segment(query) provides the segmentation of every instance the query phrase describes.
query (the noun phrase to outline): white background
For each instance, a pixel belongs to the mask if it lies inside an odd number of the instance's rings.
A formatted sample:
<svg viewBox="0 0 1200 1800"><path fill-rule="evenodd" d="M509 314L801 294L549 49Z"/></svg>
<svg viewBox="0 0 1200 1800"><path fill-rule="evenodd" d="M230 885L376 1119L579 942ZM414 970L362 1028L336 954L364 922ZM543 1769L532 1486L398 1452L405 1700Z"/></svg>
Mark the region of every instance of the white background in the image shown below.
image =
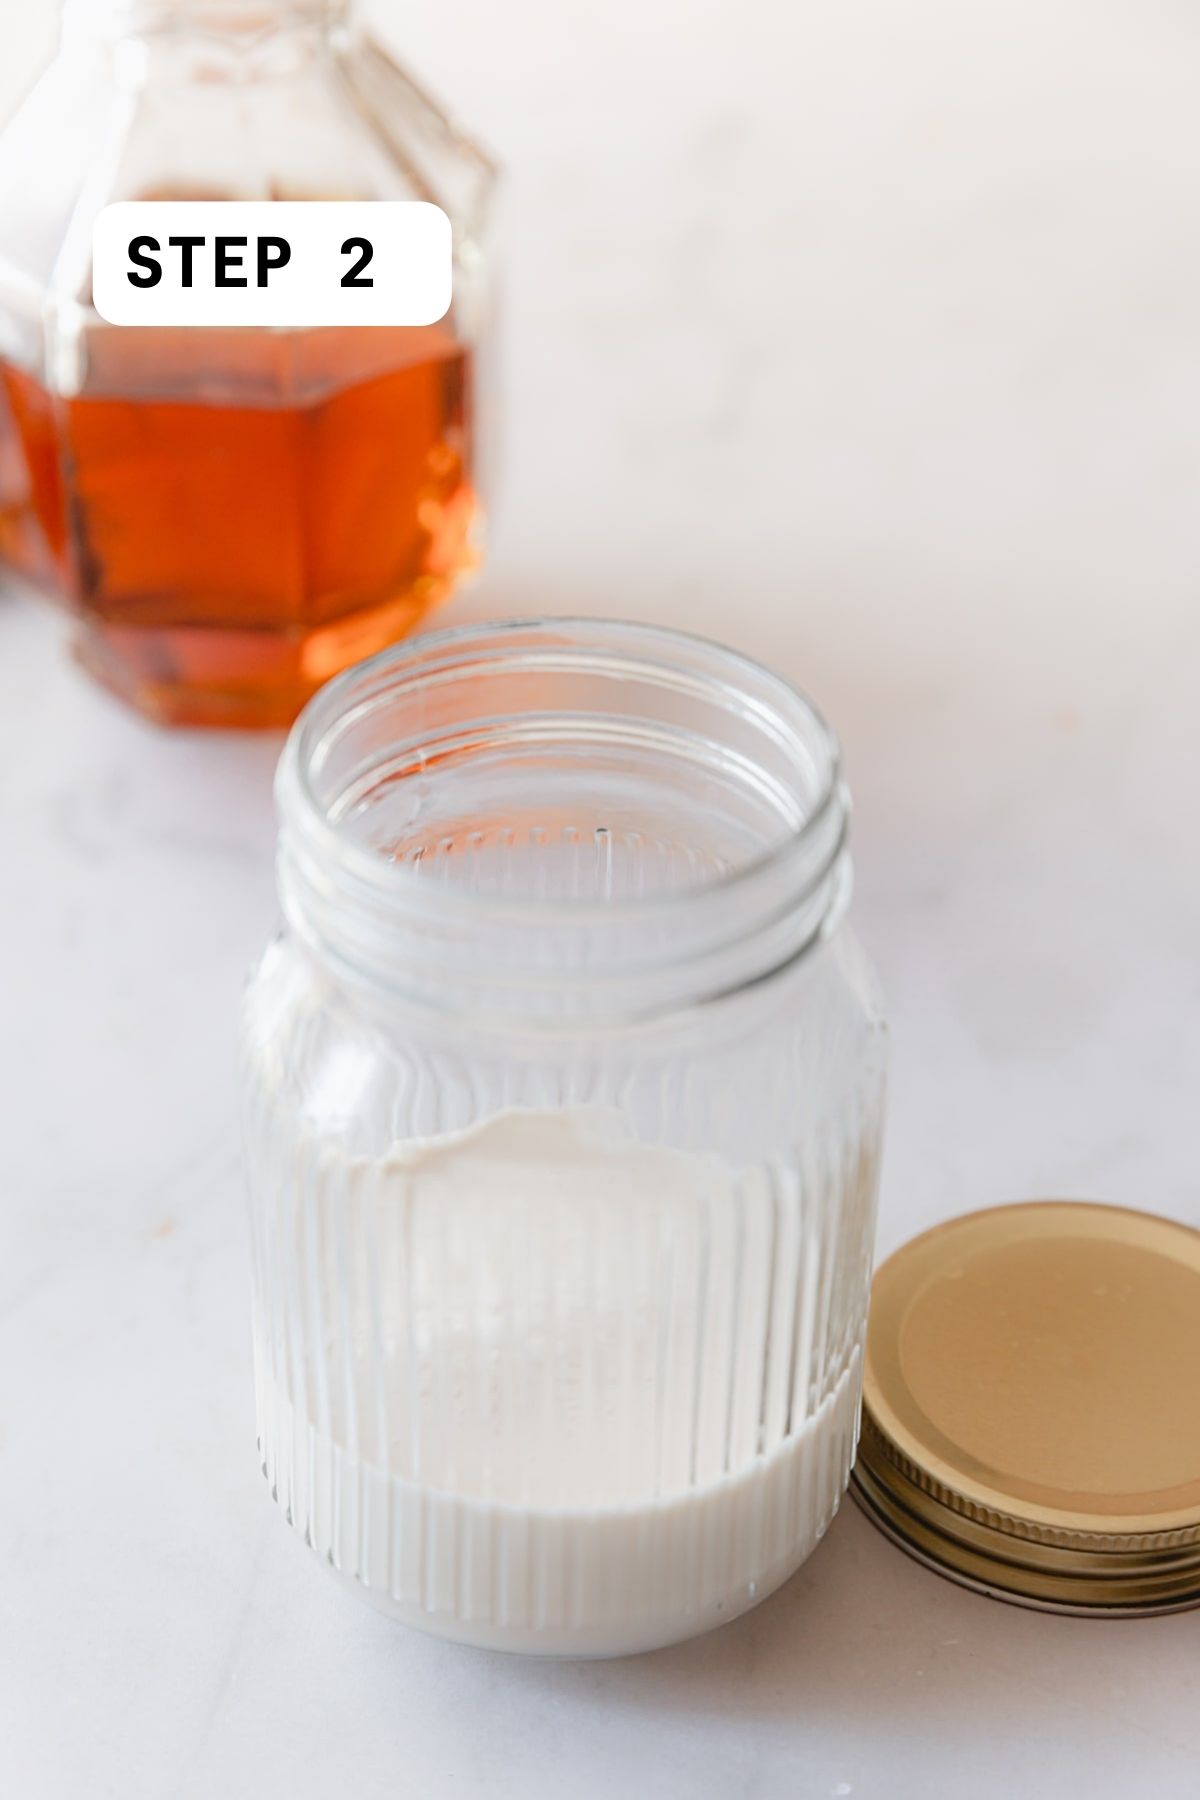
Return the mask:
<svg viewBox="0 0 1200 1800"><path fill-rule="evenodd" d="M801 679L840 727L857 798L858 917L889 989L896 1058L880 1249L952 1211L1031 1194L1094 1196L1200 1221L1197 1170L1200 657L1200 17L1182 0L683 0L416 0L386 16L413 64L503 156L510 174L504 475L490 572L442 616L589 609L677 622L730 639ZM278 1522L254 1466L233 1043L239 981L271 924L271 740L157 734L90 689L62 655L59 621L17 596L0 598L4 1124L0 1155L0 1782L15 1797L299 1796L759 1800L796 1796L1194 1798L1200 1791L1200 1614L1123 1625L1052 1619L977 1600L910 1565L848 1508L794 1583L746 1620L686 1648L622 1665L543 1666L474 1654L411 1637L342 1595ZM24 0L0 0L0 85L15 88L46 24Z"/></svg>

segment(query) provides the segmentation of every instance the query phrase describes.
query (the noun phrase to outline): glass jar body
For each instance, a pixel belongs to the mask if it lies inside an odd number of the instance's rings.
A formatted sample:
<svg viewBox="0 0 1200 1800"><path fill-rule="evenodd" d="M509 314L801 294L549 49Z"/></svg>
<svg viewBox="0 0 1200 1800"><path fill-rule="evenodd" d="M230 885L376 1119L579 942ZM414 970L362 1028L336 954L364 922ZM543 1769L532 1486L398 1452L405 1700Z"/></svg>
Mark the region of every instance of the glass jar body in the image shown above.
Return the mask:
<svg viewBox="0 0 1200 1800"><path fill-rule="evenodd" d="M151 4L86 13L0 140L0 560L72 607L79 653L95 673L145 712L174 721L259 724L288 722L311 692L337 670L405 634L478 554L477 356L484 329L490 166L343 10L288 0L251 7L200 1ZM90 235L93 218L112 199L435 199L450 215L455 232L455 303L444 321L426 329L203 330L108 327L90 305Z"/></svg>
<svg viewBox="0 0 1200 1800"><path fill-rule="evenodd" d="M268 950L248 994L245 1029L259 1441L264 1471L284 1510L324 1559L402 1620L467 1642L547 1653L619 1654L675 1641L735 1616L786 1579L822 1535L845 1487L855 1447L881 1130L886 1035L873 975L843 918L848 875L839 820L798 888L750 906L742 888L774 870L770 856L744 878L715 875L742 792L723 817L717 763L762 797L748 757L718 756L709 731L739 729L728 694L706 720L697 711L702 664L647 675L600 629L612 685L588 672L596 750L568 756L590 733L563 701L558 632L512 670L514 722L494 736L506 691L493 663L478 657L469 706L430 649L411 773L402 767L400 728L371 721L371 676L341 701L352 744L335 776L339 737L317 734L308 754L347 804L334 806L344 829L385 812L386 872L405 904L427 906L410 941L397 914L377 942L360 907L366 862L340 888L333 835L302 879L285 776L281 881L291 925ZM667 828L658 828L664 739L671 735L707 765L693 777L707 805L692 816L672 765ZM470 890L471 934L453 935L463 887ZM586 662L597 648L567 627L568 655ZM746 698L745 732L762 730L762 697ZM712 902L723 914L690 938L692 915ZM453 749L433 725L437 706L453 714ZM504 810L481 806L482 780L493 780ZM684 972L691 1000L658 989ZM748 944L763 947L770 968L744 963ZM385 943L399 958L370 974ZM837 813L837 790L810 817ZM715 990L694 993L699 966Z"/></svg>
<svg viewBox="0 0 1200 1800"><path fill-rule="evenodd" d="M335 988L304 947L286 935L266 955L248 999L247 1046L258 1431L263 1470L287 1515L323 1558L405 1621L474 1643L563 1653L625 1653L692 1635L737 1614L786 1579L822 1535L845 1487L854 1453L873 1236L881 1109L882 1039L873 982L846 928L774 992L730 1004L726 1016L663 1032L545 1047L382 1017ZM460 1178L406 1163L396 1146L470 1139ZM504 1122L534 1120L537 1141L504 1140ZM610 1177L582 1174L579 1158L605 1157ZM567 1121L565 1143L545 1133L550 1118Z"/></svg>

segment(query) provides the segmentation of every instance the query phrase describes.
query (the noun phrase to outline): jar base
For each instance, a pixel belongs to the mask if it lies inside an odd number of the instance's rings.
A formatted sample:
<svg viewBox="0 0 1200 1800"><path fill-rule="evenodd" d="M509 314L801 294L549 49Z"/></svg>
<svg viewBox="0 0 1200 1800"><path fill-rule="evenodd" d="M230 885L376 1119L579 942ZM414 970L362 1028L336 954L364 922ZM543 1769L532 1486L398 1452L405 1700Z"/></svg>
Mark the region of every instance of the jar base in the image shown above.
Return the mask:
<svg viewBox="0 0 1200 1800"><path fill-rule="evenodd" d="M732 1621L777 1590L809 1556L825 1532L845 1490L856 1446L861 1364L856 1354L816 1413L770 1452L709 1484L669 1498L582 1509L518 1506L451 1494L419 1485L352 1458L305 1423L278 1390L260 1389L260 1425L264 1472L285 1515L332 1571L377 1610L431 1635L472 1646L543 1657L609 1658L665 1648Z"/></svg>
<svg viewBox="0 0 1200 1800"><path fill-rule="evenodd" d="M841 1501L837 1496L822 1531L803 1542L737 1594L725 1595L705 1610L625 1628L576 1626L549 1632L533 1627L520 1629L483 1622L444 1619L428 1615L416 1606L399 1604L388 1595L365 1587L358 1578L329 1566L339 1586L351 1590L378 1613L425 1636L471 1648L544 1661L603 1661L647 1654L677 1646L737 1620L779 1591L816 1550Z"/></svg>

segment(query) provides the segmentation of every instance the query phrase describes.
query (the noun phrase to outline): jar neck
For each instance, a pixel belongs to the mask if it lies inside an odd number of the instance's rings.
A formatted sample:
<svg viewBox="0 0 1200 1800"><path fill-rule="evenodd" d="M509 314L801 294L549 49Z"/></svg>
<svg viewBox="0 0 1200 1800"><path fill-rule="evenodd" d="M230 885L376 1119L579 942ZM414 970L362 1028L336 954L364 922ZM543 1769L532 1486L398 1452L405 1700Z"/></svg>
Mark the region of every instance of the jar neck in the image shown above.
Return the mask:
<svg viewBox="0 0 1200 1800"><path fill-rule="evenodd" d="M327 685L294 726L278 774L280 896L289 925L334 976L378 998L480 1025L553 1030L624 1028L732 997L793 967L834 930L849 895L848 801L833 737L807 700L778 678L729 650L675 633L593 620L476 627L437 634L381 655Z"/></svg>
<svg viewBox="0 0 1200 1800"><path fill-rule="evenodd" d="M64 0L62 26L63 41L116 41L126 37L155 36L180 31L197 32L234 41L257 40L276 31L301 27L333 28L347 16L353 0Z"/></svg>

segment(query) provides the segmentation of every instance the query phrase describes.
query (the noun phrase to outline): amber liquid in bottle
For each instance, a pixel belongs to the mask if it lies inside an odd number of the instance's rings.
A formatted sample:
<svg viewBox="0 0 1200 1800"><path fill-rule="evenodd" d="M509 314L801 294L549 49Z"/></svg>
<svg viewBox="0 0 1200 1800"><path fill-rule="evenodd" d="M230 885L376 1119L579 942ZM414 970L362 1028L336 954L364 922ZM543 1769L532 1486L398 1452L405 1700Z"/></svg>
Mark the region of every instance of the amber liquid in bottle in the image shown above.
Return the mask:
<svg viewBox="0 0 1200 1800"><path fill-rule="evenodd" d="M18 368L0 360L0 567L7 563L41 587L62 591L70 586L64 494L55 429L53 400L39 382Z"/></svg>
<svg viewBox="0 0 1200 1800"><path fill-rule="evenodd" d="M92 670L143 710L176 722L286 724L315 688L340 669L402 636L448 589L469 561L472 519L470 354L445 326L422 329L365 328L291 333L101 328L89 341L86 380L79 394L53 399L28 374L0 364L0 553L27 575L66 594L79 616L79 652Z"/></svg>

